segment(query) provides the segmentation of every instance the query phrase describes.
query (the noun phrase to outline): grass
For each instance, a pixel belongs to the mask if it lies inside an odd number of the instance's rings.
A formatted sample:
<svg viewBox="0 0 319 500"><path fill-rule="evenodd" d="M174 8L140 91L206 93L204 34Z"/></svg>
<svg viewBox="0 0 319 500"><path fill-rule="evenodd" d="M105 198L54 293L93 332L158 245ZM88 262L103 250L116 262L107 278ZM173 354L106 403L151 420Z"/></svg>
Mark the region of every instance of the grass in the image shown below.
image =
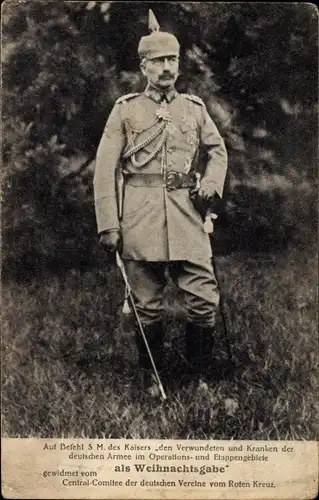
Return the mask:
<svg viewBox="0 0 319 500"><path fill-rule="evenodd" d="M318 406L317 401L317 285L316 258L296 251L281 255L248 256L237 254L216 258L228 321L228 327L235 363L232 371L228 362L222 328L217 335L214 354L216 371L209 390L205 393L197 392L194 384L184 385L183 378L186 368L183 359L183 322L178 293L171 285L168 290L166 323L167 331L166 349L169 369L162 377L168 396L167 402L150 400L138 391L139 373L136 363L136 352L131 330L123 325L120 312L123 295L123 288L120 275L112 265L86 270L69 270L59 276L38 277L29 283L4 283L2 289L2 435L13 437L165 438L178 439L283 439L305 440L316 439Z"/></svg>

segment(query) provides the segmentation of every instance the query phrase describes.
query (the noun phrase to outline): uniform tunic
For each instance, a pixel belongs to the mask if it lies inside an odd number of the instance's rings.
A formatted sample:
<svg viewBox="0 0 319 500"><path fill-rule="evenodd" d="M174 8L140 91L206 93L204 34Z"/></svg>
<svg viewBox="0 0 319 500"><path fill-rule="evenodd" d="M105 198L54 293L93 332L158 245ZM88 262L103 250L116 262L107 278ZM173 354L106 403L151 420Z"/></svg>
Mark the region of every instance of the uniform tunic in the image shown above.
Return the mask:
<svg viewBox="0 0 319 500"><path fill-rule="evenodd" d="M174 88L166 96L168 101L163 109L170 115L167 143L157 153L157 146L160 145L161 135L158 135L152 140L163 123L158 115L161 98L160 93L153 89L147 88L144 93L125 96L117 100L106 124L97 152L94 186L95 202L98 232L113 229L121 229L123 241L123 259L143 261L176 261L185 260L194 262L207 261L211 258L211 247L208 235L204 232L202 219L190 200L188 189L177 189L169 192L164 186L125 186L122 216L120 214L116 194L116 177L117 167L121 167L130 173L163 173L163 170L187 173L194 168L193 164L200 147L205 148L208 160L202 182L207 183L222 197L227 165L227 152L223 141L202 100L195 96L178 93ZM133 157L123 160L122 156L128 148L145 141L145 146ZM150 156L150 161L143 164Z"/></svg>

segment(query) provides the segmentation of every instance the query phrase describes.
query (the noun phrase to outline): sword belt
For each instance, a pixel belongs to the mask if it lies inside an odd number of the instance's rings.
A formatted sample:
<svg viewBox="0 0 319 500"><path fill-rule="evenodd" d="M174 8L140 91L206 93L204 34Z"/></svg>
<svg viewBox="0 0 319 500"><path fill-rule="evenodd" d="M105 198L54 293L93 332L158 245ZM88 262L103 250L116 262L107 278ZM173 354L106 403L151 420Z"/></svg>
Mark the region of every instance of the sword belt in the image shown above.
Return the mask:
<svg viewBox="0 0 319 500"><path fill-rule="evenodd" d="M171 171L167 171L163 174L151 173L125 173L124 177L126 185L137 187L165 187L169 191L178 189L189 188L195 188L197 180L196 179L195 174L186 174L182 172Z"/></svg>

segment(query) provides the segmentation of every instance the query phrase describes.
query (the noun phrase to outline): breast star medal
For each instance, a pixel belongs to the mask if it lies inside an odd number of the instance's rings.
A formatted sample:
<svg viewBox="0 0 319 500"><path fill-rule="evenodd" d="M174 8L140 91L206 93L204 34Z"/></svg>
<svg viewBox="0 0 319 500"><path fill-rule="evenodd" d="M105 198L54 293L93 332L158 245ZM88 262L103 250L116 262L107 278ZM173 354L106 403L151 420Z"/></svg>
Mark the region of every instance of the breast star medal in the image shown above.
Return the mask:
<svg viewBox="0 0 319 500"><path fill-rule="evenodd" d="M156 113L156 115L159 120L161 120L169 122L172 120L171 116L167 108L160 106L162 107L157 108Z"/></svg>

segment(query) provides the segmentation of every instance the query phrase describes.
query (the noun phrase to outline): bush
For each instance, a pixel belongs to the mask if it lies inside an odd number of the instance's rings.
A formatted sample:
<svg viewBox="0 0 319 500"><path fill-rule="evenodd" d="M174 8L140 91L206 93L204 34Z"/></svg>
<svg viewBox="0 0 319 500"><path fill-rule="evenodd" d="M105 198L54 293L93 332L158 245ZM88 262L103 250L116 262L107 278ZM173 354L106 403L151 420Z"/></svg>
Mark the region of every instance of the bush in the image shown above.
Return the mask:
<svg viewBox="0 0 319 500"><path fill-rule="evenodd" d="M284 187L272 186L266 191L251 185L238 185L226 193L224 210L217 226L217 233L214 239L218 250L223 252L238 250L263 252L276 251L291 247L306 248L310 246L314 247L316 241L315 237L317 224L317 192L315 186L311 186L307 181L296 186L290 185Z"/></svg>

